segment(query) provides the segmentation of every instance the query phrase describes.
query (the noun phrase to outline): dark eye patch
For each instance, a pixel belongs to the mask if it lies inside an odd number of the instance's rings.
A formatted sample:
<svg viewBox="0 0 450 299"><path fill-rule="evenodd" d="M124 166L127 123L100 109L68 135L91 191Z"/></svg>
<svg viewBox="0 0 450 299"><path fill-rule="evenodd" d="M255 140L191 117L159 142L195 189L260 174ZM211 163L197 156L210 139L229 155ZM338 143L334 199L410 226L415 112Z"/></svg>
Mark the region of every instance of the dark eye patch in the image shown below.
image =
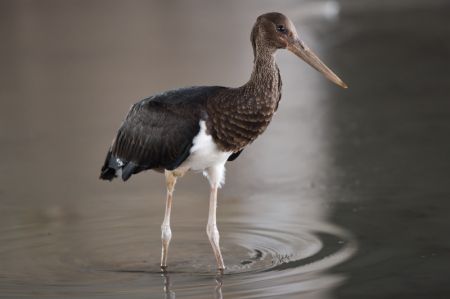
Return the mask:
<svg viewBox="0 0 450 299"><path fill-rule="evenodd" d="M285 33L287 32L287 29L282 25L276 25L276 29L278 32Z"/></svg>

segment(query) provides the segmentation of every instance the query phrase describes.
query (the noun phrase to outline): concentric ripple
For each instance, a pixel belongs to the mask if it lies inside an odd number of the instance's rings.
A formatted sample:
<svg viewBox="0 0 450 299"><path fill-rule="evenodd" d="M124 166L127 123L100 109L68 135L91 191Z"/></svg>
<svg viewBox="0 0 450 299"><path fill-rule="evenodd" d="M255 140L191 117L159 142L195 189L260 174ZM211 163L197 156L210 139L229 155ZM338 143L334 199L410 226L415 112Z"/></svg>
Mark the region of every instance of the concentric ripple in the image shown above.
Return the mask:
<svg viewBox="0 0 450 299"><path fill-rule="evenodd" d="M169 254L169 272L163 276L159 270L159 238L155 235L147 236L148 224L135 222L133 226L113 224L125 222L120 219L104 219L86 223L69 230L59 231L53 227L45 229L31 225L5 229L2 233L2 248L0 252L2 266L0 270L1 286L4 296L32 296L36 298L69 294L73 297L133 294L148 298L159 297L163 294L172 298L178 294L184 298L221 297L226 295L249 298L259 298L282 295L287 296L304 292L309 290L326 288L340 282L342 278L325 272L331 267L349 258L355 250L355 244L346 233L332 226L307 223L299 224L277 224L276 228L268 223L220 222L222 248L227 268L223 275L217 276L211 248L200 224L173 224L174 235ZM309 227L316 227L312 232Z"/></svg>

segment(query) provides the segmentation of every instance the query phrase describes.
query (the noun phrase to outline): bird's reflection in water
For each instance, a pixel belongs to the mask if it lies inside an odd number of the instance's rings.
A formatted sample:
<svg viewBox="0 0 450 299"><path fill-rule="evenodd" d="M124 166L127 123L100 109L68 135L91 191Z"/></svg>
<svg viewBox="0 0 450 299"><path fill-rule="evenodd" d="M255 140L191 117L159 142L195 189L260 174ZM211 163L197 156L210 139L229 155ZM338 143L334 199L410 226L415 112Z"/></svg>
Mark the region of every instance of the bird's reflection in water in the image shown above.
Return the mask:
<svg viewBox="0 0 450 299"><path fill-rule="evenodd" d="M164 299L172 299L176 298L175 292L171 291L171 284L170 275L165 271L160 275L163 277L164 285L163 289L164 293Z"/></svg>
<svg viewBox="0 0 450 299"><path fill-rule="evenodd" d="M176 294L175 292L171 290L172 285L171 284L170 274L168 272L164 272L160 275L163 277L163 285L164 299L174 299L176 298ZM213 297L215 299L223 299L222 291L223 279L223 272L222 274L221 272L217 274L215 278L216 284L214 288Z"/></svg>
<svg viewBox="0 0 450 299"><path fill-rule="evenodd" d="M221 299L223 298L222 293L223 278L223 274L224 273L220 272L216 275L215 281L216 279L216 285L214 289L214 299Z"/></svg>

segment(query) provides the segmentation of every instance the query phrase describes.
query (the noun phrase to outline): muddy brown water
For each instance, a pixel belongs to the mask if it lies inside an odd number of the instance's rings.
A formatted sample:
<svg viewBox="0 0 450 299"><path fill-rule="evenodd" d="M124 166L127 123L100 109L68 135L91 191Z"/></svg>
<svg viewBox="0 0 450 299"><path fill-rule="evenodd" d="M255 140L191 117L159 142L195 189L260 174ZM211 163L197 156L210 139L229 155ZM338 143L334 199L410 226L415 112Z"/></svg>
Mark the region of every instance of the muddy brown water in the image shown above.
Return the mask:
<svg viewBox="0 0 450 299"><path fill-rule="evenodd" d="M350 1L286 1L281 3L265 1L180 2L112 1L0 1L0 9L0 277L0 298L333 298L449 298L448 276L450 267L449 218L450 129L449 74L449 4L445 1L399 1L394 4L365 1L363 5ZM162 175L150 171L134 177L127 183L106 183L97 179L104 155L129 106L140 98L171 88L193 85L240 85L248 79L253 59L248 34L257 15L269 11L282 11L292 18L303 39L351 86L346 92L338 89L286 51L276 55L284 83L281 106L269 129L236 160L227 165L227 182L219 194L218 223L226 268L224 275L216 275L214 259L205 231L208 207L208 184L201 174L191 173L180 181L175 192L168 274L159 273L160 231L164 206L164 183Z"/></svg>

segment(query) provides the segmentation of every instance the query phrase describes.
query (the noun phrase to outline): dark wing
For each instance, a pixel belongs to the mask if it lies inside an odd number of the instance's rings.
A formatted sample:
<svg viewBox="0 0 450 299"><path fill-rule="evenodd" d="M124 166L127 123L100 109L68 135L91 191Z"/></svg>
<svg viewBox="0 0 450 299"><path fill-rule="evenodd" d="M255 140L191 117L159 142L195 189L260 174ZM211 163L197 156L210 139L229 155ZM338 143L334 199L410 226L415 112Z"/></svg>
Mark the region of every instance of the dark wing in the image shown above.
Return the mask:
<svg viewBox="0 0 450 299"><path fill-rule="evenodd" d="M230 155L227 161L233 161L239 157L239 156L243 150L243 149Z"/></svg>
<svg viewBox="0 0 450 299"><path fill-rule="evenodd" d="M214 86L212 87L193 87L169 91L143 100L133 105L119 130L117 135L109 152L102 170L101 178L109 180L120 174L123 180L127 180L131 175L147 169L165 169L172 170L176 168L188 157L193 138L199 133L199 121L207 116L205 108L207 99L225 88Z"/></svg>

